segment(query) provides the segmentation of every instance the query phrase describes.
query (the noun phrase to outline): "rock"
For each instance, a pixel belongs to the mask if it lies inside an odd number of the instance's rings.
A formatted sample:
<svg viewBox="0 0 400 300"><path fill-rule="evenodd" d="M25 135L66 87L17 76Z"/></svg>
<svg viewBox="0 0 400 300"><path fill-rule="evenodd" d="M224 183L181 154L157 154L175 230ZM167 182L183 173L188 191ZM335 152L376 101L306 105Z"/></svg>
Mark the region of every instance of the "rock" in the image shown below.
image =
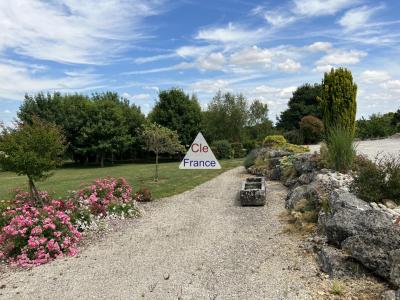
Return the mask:
<svg viewBox="0 0 400 300"><path fill-rule="evenodd" d="M321 270L326 273L332 278L339 278L345 276L358 276L366 274L367 272L365 268L352 258L341 250L330 246L325 246L317 253L317 261L320 266Z"/></svg>
<svg viewBox="0 0 400 300"><path fill-rule="evenodd" d="M313 158L313 154L305 153L307 154L302 154L297 156L293 161L293 164L294 168L298 174L310 173L318 169L318 165L317 161L312 159Z"/></svg>
<svg viewBox="0 0 400 300"><path fill-rule="evenodd" d="M308 184L310 185L305 185L299 186L290 191L287 196L285 206L289 209L293 209L296 204L301 200L305 198L311 197L315 197L317 198L319 197L318 188L313 184Z"/></svg>
<svg viewBox="0 0 400 300"><path fill-rule="evenodd" d="M298 183L302 185L306 184L310 184L313 180L315 175L314 173L305 173L303 174L297 179Z"/></svg>
<svg viewBox="0 0 400 300"><path fill-rule="evenodd" d="M358 197L351 193L343 189L339 189L330 193L328 199L329 206L331 213L334 213L339 210L345 208L352 210L362 210L360 211L370 210L371 208L366 202L358 198Z"/></svg>
<svg viewBox="0 0 400 300"><path fill-rule="evenodd" d="M386 291L381 294L381 298L379 299L384 300L396 300L396 291L392 290L388 290Z"/></svg>
<svg viewBox="0 0 400 300"><path fill-rule="evenodd" d="M391 209L395 209L399 206L392 200L388 199L384 199L383 202L383 203L387 208Z"/></svg>
<svg viewBox="0 0 400 300"><path fill-rule="evenodd" d="M275 166L277 167L273 168L271 172L269 178L271 179L269 180L274 180L279 181L281 177L281 170L279 166Z"/></svg>
<svg viewBox="0 0 400 300"><path fill-rule="evenodd" d="M324 169L320 171L319 171L314 180L320 184L324 189L327 192L331 192L335 190L336 189L340 189L349 190L349 188L353 180L353 177L349 175L342 174L325 169Z"/></svg>
<svg viewBox="0 0 400 300"><path fill-rule="evenodd" d="M283 184L287 187L292 189L298 186L298 182L297 178L291 177L289 177Z"/></svg>
<svg viewBox="0 0 400 300"><path fill-rule="evenodd" d="M390 274L390 282L397 287L400 288L400 249L396 249L398 250L391 251L389 254L389 263L391 267Z"/></svg>
<svg viewBox="0 0 400 300"><path fill-rule="evenodd" d="M271 158L280 158L286 156L292 155L293 153L283 150L271 150L268 152L268 156Z"/></svg>

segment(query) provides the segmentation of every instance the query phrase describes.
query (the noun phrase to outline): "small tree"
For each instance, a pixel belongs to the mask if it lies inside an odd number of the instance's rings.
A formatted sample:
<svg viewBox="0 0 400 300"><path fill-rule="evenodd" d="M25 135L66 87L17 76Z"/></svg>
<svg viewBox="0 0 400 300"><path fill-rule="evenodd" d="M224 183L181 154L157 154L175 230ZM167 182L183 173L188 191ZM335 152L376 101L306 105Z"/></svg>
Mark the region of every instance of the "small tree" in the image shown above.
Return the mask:
<svg viewBox="0 0 400 300"><path fill-rule="evenodd" d="M146 150L154 152L156 156L155 181L158 181L159 178L158 165L159 154L166 153L172 154L178 152L182 152L186 149L180 143L178 134L176 132L169 129L161 126L155 123L144 125L141 135L144 142L144 147Z"/></svg>
<svg viewBox="0 0 400 300"><path fill-rule="evenodd" d="M26 175L28 178L29 189L35 200L39 201L38 193L35 182L46 179L51 175L50 171L61 165L66 146L64 137L61 133L59 128L55 124L41 122L38 118L34 118L31 124L22 123L13 128L2 126L2 131L0 135L0 164L3 170L15 172L19 175Z"/></svg>
<svg viewBox="0 0 400 300"><path fill-rule="evenodd" d="M318 97L321 107L323 119L324 127L327 132L332 128L340 128L348 130L354 135L355 129L355 121L357 105L356 101L357 85L353 81L352 75L350 71L344 68L333 69L329 73L325 73L322 83L322 88L321 97Z"/></svg>

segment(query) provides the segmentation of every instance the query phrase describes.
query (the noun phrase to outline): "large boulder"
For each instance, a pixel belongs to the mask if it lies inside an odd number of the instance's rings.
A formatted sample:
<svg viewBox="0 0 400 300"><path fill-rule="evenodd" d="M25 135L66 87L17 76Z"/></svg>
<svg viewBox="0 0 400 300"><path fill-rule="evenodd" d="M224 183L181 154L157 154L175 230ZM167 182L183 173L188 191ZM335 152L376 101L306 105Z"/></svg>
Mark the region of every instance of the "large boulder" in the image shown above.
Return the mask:
<svg viewBox="0 0 400 300"><path fill-rule="evenodd" d="M391 217L381 210L375 209L355 196L343 190L337 190L329 196L329 212L319 218L320 225L324 230L327 237L328 243L335 245L343 249L352 257L360 262L374 273L389 280L394 284L396 284L398 270L393 266L393 262L397 262L398 257L395 250L400 249L400 226L393 224Z"/></svg>
<svg viewBox="0 0 400 300"><path fill-rule="evenodd" d="M285 205L287 209L293 209L300 200L307 198L314 197L315 199L319 199L320 195L319 194L319 187L312 183L311 184L298 186L293 189L289 192L287 196Z"/></svg>
<svg viewBox="0 0 400 300"><path fill-rule="evenodd" d="M332 278L338 278L346 276L359 276L363 275L367 273L366 269L355 260L343 251L339 249L329 246L323 246L321 250L317 254L317 261L319 265L321 270L326 273Z"/></svg>
<svg viewBox="0 0 400 300"><path fill-rule="evenodd" d="M395 286L400 287L400 249L396 249L398 250L391 251L389 254L389 263L391 267L390 274L390 282L395 285Z"/></svg>

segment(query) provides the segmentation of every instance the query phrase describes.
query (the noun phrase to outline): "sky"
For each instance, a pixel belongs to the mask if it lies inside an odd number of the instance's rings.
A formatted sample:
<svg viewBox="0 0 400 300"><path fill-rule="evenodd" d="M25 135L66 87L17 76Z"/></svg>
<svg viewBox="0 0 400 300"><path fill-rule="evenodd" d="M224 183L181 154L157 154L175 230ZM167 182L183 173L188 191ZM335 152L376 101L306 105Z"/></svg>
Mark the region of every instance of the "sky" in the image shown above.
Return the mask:
<svg viewBox="0 0 400 300"><path fill-rule="evenodd" d="M49 92L82 93L89 94L108 90L115 91L141 107L144 113L148 113L156 101L159 91L174 87L182 88L188 93L195 93L204 109L218 90L244 94L251 101L258 99L269 105L271 120L275 121L280 112L286 109L287 103L296 87L306 83L321 83L324 72L333 67L346 67L350 69L358 86L358 117L398 110L400 105L400 0L377 1L359 0L276 0L256 1L234 0L84 0L1 0L0 5L0 119L7 124L13 121L26 93Z"/></svg>

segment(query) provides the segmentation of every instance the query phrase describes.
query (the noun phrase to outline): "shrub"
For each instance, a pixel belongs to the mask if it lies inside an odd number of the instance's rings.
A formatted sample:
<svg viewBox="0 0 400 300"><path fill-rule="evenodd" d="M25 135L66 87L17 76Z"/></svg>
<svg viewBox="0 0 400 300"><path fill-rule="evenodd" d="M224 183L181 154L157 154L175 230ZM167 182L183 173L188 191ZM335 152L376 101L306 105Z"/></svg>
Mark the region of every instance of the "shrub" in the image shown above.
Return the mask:
<svg viewBox="0 0 400 300"><path fill-rule="evenodd" d="M248 154L254 149L257 147L257 143L256 140L248 140L243 143L243 147L245 148L247 154Z"/></svg>
<svg viewBox="0 0 400 300"><path fill-rule="evenodd" d="M264 146L267 147L279 147L283 146L288 143L287 142L284 136L280 135L269 135L271 136L267 136L264 140Z"/></svg>
<svg viewBox="0 0 400 300"><path fill-rule="evenodd" d="M353 133L347 129L337 128L329 130L327 136L328 158L328 165L337 171L347 173L352 167L353 160L356 154L354 143L353 144L354 138Z"/></svg>
<svg viewBox="0 0 400 300"><path fill-rule="evenodd" d="M284 136L288 142L292 143L293 144L301 145L304 144L304 139L300 130L290 130L292 131L285 132Z"/></svg>
<svg viewBox="0 0 400 300"><path fill-rule="evenodd" d="M362 118L356 122L356 136L361 139L365 139L386 137L394 134L397 132L396 127L393 123L394 113L388 113L383 115L379 114L372 114L368 119Z"/></svg>
<svg viewBox="0 0 400 300"><path fill-rule="evenodd" d="M369 202L381 202L385 199L391 199L400 205L400 157L390 156L385 156L378 158L374 162L366 158L359 158L356 168L357 172L353 182L351 186L351 190L362 199Z"/></svg>
<svg viewBox="0 0 400 300"><path fill-rule="evenodd" d="M323 136L324 128L323 122L318 118L310 115L302 118L299 124L300 126L300 131L305 143L308 144L316 143L321 141Z"/></svg>
<svg viewBox="0 0 400 300"><path fill-rule="evenodd" d="M106 216L108 213L108 206L111 204L128 204L133 202L132 193L132 187L128 184L124 178L115 179L115 178L108 177L103 179L98 179L91 185L82 189L71 195L71 200L73 200L77 207L89 209L91 214L94 215Z"/></svg>
<svg viewBox="0 0 400 300"><path fill-rule="evenodd" d="M327 130L331 128L339 127L350 131L354 136L355 126L355 120L357 104L356 102L357 86L353 81L352 75L350 71L344 68L333 69L329 72L325 73L322 85L322 90L321 97L318 97L321 105L324 127Z"/></svg>
<svg viewBox="0 0 400 300"><path fill-rule="evenodd" d="M219 140L212 143L212 147L211 147L213 152L217 158L218 159L227 159L232 158L233 154L233 151L230 143L226 140Z"/></svg>
<svg viewBox="0 0 400 300"><path fill-rule="evenodd" d="M240 143L234 142L236 143L232 143L231 145L233 152L233 157L236 158L243 158L246 154L246 149L244 149L244 147L242 143Z"/></svg>
<svg viewBox="0 0 400 300"><path fill-rule="evenodd" d="M257 150L253 149L245 158L244 160L244 164L245 168L248 168L254 165L257 157Z"/></svg>
<svg viewBox="0 0 400 300"><path fill-rule="evenodd" d="M305 146L290 144L289 143L285 145L282 148L287 151L294 153L305 153L310 151L309 147Z"/></svg>
<svg viewBox="0 0 400 300"><path fill-rule="evenodd" d="M22 193L17 195L15 202L15 207L7 210L3 212L9 219L6 225L2 227L0 237L0 258L11 264L26 267L43 264L57 257L64 256L74 256L77 251L76 246L81 237L80 233L72 224L69 216L66 210L71 209L71 201L67 204L60 200L50 200L47 193L40 193L39 196L44 204L42 207L34 207L37 202L31 194L27 193Z"/></svg>
<svg viewBox="0 0 400 300"><path fill-rule="evenodd" d="M147 188L142 188L137 191L135 195L135 200L139 202L149 202L153 200L153 197L151 191Z"/></svg>

